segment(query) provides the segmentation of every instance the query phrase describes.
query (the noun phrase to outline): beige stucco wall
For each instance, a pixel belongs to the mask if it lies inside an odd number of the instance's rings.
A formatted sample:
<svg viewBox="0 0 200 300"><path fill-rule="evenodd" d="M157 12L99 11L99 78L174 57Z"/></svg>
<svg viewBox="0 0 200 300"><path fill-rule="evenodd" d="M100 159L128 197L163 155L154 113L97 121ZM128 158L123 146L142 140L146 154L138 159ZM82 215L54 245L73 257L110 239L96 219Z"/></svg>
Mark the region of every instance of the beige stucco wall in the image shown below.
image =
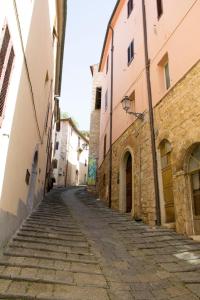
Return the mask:
<svg viewBox="0 0 200 300"><path fill-rule="evenodd" d="M47 142L47 135L50 125L50 115L53 108L53 95L55 75L54 71L55 67L55 48L56 39L53 45L53 38L52 34L54 22L56 18L56 1L48 1L16 1L17 11L16 13L13 0L3 1L3 9L0 10L0 20L1 28L5 22L7 22L10 32L15 54L14 62L6 102L5 115L0 132L0 210L1 229L0 232L0 242L4 241L15 231L19 224L42 197L45 181L46 164L47 154L46 150ZM38 160L36 171L37 172L33 197L29 198L29 202L27 207L28 197L30 186L25 183L26 169L31 173L34 154L37 149L38 153ZM50 105L47 130L45 130L45 123L48 109L48 105ZM21 29L22 41L20 39L20 34L17 19L18 14ZM24 54L26 58L28 69L28 73L25 65ZM49 80L45 82L47 71ZM35 115L37 115L38 125L38 129L37 127ZM33 100L35 105L35 110L33 106Z"/></svg>

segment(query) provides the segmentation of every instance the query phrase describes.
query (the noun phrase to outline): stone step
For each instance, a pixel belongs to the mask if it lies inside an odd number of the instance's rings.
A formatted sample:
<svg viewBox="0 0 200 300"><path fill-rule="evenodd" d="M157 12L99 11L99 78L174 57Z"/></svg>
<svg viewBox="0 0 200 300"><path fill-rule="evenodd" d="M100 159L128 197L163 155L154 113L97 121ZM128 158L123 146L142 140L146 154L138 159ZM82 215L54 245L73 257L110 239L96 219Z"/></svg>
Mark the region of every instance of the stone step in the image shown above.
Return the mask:
<svg viewBox="0 0 200 300"><path fill-rule="evenodd" d="M6 256L17 257L34 258L52 260L56 261L71 262L77 262L89 264L98 264L95 257L92 260L92 257L90 256L75 254L68 254L66 257L66 258L59 257L55 255L55 257L51 257L48 255L44 255L46 254L42 252L40 253L35 253L35 251L34 250L32 255L29 250L28 253L25 253L22 248L22 251L16 251L8 250L4 252L5 257Z"/></svg>
<svg viewBox="0 0 200 300"><path fill-rule="evenodd" d="M37 235L25 234L20 232L18 233L17 233L16 237L23 237L27 239L27 240L32 239L38 240L43 241L41 240L47 241L51 240L58 241L64 241L66 246L69 246L88 247L88 245L87 241L72 241L69 239L62 237L57 237L45 235ZM13 239L14 241L14 238Z"/></svg>
<svg viewBox="0 0 200 300"><path fill-rule="evenodd" d="M69 254L67 253L73 254L77 254L83 255L87 254L80 251L81 252L75 252L69 251L69 248L61 246L56 246L52 245L52 246L40 244L23 243L19 242L14 242L11 244L9 244L9 248L21 248L25 249L36 250L48 252L58 253L62 253ZM88 252L87 255L92 255L92 254Z"/></svg>
<svg viewBox="0 0 200 300"><path fill-rule="evenodd" d="M61 240L61 241L54 240L48 239L42 240L41 242L41 239L25 237L14 237L12 241L22 242L34 244L38 244L49 245L62 246L67 247L69 252L73 252L73 251L77 253L78 252L85 252L90 251L90 245L84 246L79 246L70 244L67 242Z"/></svg>
<svg viewBox="0 0 200 300"><path fill-rule="evenodd" d="M51 222L43 220L44 221L40 220L37 220L39 221L27 219L25 223L23 224L31 224L35 225L39 224L38 225L48 226L55 227L53 226L58 227L69 228L76 229L78 228L77 224L74 224L74 222L65 222L67 221L60 222L62 221L58 222Z"/></svg>
<svg viewBox="0 0 200 300"><path fill-rule="evenodd" d="M82 287L73 286L60 284L52 284L37 282L32 282L12 281L8 279L0 279L0 287L3 287L0 290L0 298L8 300L9 299L28 300L32 300L36 299L41 300L68 300L73 299L80 300L84 299L85 300L109 300L107 293L105 288L98 287L94 286Z"/></svg>
<svg viewBox="0 0 200 300"><path fill-rule="evenodd" d="M33 230L21 228L18 234L24 234L30 236L40 236L44 237L65 238L65 240L70 241L86 241L86 239L83 234L78 236L74 236L72 233L70 236L66 233L67 234L63 233L56 232L37 230Z"/></svg>
<svg viewBox="0 0 200 300"><path fill-rule="evenodd" d="M102 274L100 267L96 265L87 264L81 263L83 262L69 263L70 262L65 263L61 263L51 264L48 267L48 261L45 263L44 259L42 260L35 259L35 264L32 258L30 262L30 264L25 258L23 262L22 259L19 263L13 259L12 260L4 261L0 261L0 267L5 267L22 268L47 270L62 271L66 271L74 273L95 274Z"/></svg>
<svg viewBox="0 0 200 300"><path fill-rule="evenodd" d="M64 221L66 223L72 224L76 224L74 220L70 217L65 218L64 216L57 218L59 217L53 217L51 218L44 215L45 216L32 216L31 214L31 216L26 219L29 220L34 220L34 221L36 220L40 222L41 220L42 222L46 221L44 222L48 221L52 223L53 222L63 223L61 222Z"/></svg>
<svg viewBox="0 0 200 300"><path fill-rule="evenodd" d="M58 233L70 236L83 236L83 234L79 231L64 230L60 230L55 228L49 228L42 226L44 227L40 226L36 226L24 225L20 228L20 232L22 230L39 232L56 233Z"/></svg>
<svg viewBox="0 0 200 300"><path fill-rule="evenodd" d="M45 226L56 228L68 229L68 230L70 229L71 230L75 229L73 230L79 230L79 227L77 226L70 226L64 225L66 226L59 224L61 225L57 224L56 225L51 223L52 224L45 224L44 222L44 224L40 222L41 223L37 222L30 221L26 221L25 220L24 225L28 225L41 226Z"/></svg>
<svg viewBox="0 0 200 300"><path fill-rule="evenodd" d="M35 282L44 283L55 284L59 284L76 285L73 272L56 270L39 269L29 268L25 268L5 266L4 269L3 274L1 271L0 278L1 279L10 279L16 281Z"/></svg>

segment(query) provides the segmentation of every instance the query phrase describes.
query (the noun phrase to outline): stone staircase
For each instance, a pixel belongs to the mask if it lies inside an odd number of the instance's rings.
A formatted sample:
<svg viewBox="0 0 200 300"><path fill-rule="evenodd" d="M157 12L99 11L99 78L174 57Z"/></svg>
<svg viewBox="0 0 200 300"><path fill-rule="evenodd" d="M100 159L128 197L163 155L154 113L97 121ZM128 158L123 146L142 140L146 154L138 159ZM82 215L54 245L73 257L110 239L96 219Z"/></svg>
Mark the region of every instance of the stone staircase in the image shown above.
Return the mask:
<svg viewBox="0 0 200 300"><path fill-rule="evenodd" d="M0 299L46 299L50 300L73 299L94 299L109 299L107 295L107 283L102 273L96 258L93 254L89 244L83 233L80 230L78 225L71 215L69 209L57 197L54 191L42 202L38 208L23 224L19 230L9 243L0 262Z"/></svg>

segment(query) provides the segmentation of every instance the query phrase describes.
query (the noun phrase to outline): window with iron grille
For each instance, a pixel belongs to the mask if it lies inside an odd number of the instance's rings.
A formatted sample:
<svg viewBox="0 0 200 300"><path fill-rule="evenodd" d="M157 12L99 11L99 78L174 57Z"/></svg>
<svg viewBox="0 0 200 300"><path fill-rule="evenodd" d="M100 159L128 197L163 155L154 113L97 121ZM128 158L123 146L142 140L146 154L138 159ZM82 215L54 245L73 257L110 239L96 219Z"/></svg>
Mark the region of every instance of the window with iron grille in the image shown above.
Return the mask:
<svg viewBox="0 0 200 300"><path fill-rule="evenodd" d="M133 0L129 0L127 4L127 9L128 17L129 17L133 9Z"/></svg>
<svg viewBox="0 0 200 300"><path fill-rule="evenodd" d="M13 47L11 43L10 35L8 26L6 25L3 29L2 38L2 42L0 45L0 127L2 122L4 111L6 98L9 84L10 80L11 72L14 59L14 51Z"/></svg>
<svg viewBox="0 0 200 300"><path fill-rule="evenodd" d="M95 105L95 109L100 109L101 107L101 98L102 88L98 87L96 89L96 94Z"/></svg>
<svg viewBox="0 0 200 300"><path fill-rule="evenodd" d="M129 65L134 58L134 41L132 41L129 46L127 50L128 64Z"/></svg>

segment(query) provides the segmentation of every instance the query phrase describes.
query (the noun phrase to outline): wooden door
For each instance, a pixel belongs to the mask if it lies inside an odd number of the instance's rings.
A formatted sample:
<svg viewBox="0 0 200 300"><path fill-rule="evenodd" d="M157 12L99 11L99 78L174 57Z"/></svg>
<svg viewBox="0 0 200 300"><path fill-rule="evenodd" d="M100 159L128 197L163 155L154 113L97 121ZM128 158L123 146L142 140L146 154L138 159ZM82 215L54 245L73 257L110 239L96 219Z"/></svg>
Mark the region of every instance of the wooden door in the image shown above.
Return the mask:
<svg viewBox="0 0 200 300"><path fill-rule="evenodd" d="M131 212L132 208L132 159L130 153L127 160L126 171L126 212Z"/></svg>
<svg viewBox="0 0 200 300"><path fill-rule="evenodd" d="M192 173L191 176L191 181L193 200L193 214L194 226L195 234L200 234L200 170L197 171Z"/></svg>
<svg viewBox="0 0 200 300"><path fill-rule="evenodd" d="M171 147L169 143L170 142L165 141L161 144L160 148L161 152L161 163L162 171L163 191L164 200L165 212L165 219L166 223L170 223L175 221L174 201L173 190L173 180L171 162Z"/></svg>

